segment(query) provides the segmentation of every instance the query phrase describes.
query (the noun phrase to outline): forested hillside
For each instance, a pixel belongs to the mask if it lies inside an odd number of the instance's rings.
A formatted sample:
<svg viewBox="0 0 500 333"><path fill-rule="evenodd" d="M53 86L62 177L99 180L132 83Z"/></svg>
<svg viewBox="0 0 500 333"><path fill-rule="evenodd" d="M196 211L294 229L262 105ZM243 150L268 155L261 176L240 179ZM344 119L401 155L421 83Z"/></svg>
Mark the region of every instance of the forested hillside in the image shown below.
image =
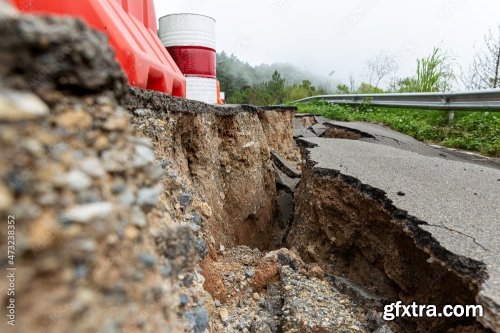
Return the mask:
<svg viewBox="0 0 500 333"><path fill-rule="evenodd" d="M327 79L308 72L289 64L263 64L256 66L251 66L249 63L242 61L233 55L227 55L225 52L217 53L217 76L221 86L221 90L225 92L228 103L269 104L279 104L288 100L292 100L327 92Z"/></svg>

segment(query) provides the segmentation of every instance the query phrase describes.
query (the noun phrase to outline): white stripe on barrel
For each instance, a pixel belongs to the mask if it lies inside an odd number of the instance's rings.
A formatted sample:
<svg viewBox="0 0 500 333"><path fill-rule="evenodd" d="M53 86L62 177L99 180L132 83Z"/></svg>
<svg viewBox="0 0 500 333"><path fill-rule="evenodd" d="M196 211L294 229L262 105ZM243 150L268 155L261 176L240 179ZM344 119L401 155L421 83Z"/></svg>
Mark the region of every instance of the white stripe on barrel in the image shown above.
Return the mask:
<svg viewBox="0 0 500 333"><path fill-rule="evenodd" d="M171 14L161 17L159 20L159 37L165 47L180 46L198 46L216 50L215 35L215 19L208 16L196 14Z"/></svg>
<svg viewBox="0 0 500 333"><path fill-rule="evenodd" d="M216 79L212 78L199 77L191 76L187 76L186 79L186 96L188 99L195 100L211 104L217 104L217 86Z"/></svg>

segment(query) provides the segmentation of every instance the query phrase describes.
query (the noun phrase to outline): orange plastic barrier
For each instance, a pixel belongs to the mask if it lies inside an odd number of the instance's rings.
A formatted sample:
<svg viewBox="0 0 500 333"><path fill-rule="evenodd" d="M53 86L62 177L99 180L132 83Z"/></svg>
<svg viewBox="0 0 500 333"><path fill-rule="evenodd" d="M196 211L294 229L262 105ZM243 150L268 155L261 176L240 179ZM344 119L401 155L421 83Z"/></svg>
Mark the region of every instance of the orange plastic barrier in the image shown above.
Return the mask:
<svg viewBox="0 0 500 333"><path fill-rule="evenodd" d="M116 58L128 76L128 80L131 85L147 89L165 92L172 95L182 97L186 97L186 83L183 75L157 36L157 26L153 0L80 0L76 1L66 0L11 0L22 11L40 14L46 14L67 15L83 19L86 23L107 35L116 54Z"/></svg>
<svg viewBox="0 0 500 333"><path fill-rule="evenodd" d="M217 104L222 104L220 105L224 104L224 102L221 98L220 82L217 79L216 83L217 93L216 91L217 95Z"/></svg>

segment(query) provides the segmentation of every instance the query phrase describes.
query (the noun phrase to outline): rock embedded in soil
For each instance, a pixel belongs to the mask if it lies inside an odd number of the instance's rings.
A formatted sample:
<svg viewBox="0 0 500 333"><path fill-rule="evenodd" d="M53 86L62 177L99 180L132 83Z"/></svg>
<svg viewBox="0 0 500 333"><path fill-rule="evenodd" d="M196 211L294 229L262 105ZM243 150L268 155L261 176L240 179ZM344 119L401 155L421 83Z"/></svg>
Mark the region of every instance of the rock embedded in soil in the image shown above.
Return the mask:
<svg viewBox="0 0 500 333"><path fill-rule="evenodd" d="M0 211L6 211L12 204L14 200L10 191L1 181L0 184Z"/></svg>
<svg viewBox="0 0 500 333"><path fill-rule="evenodd" d="M156 187L146 188L141 188L138 192L137 199L137 203L141 206L155 206L158 202L160 196L162 192L162 188L159 186L154 186Z"/></svg>
<svg viewBox="0 0 500 333"><path fill-rule="evenodd" d="M284 296L283 315L285 320L284 329L290 332L364 332L371 331L368 321L364 316L366 310L360 305L352 304L350 300L336 290L330 285L324 281L314 278L308 278L294 271L288 266L282 266L280 273L282 280L282 287L284 291Z"/></svg>
<svg viewBox="0 0 500 333"><path fill-rule="evenodd" d="M229 318L229 314L227 309L225 308L221 308L219 311L220 318L222 321L223 322L227 322L227 321Z"/></svg>
<svg viewBox="0 0 500 333"><path fill-rule="evenodd" d="M5 90L0 91L0 121L17 121L34 119L40 117L46 116L48 114L49 110L48 106L37 96L30 93L14 91L14 90L5 89Z"/></svg>
<svg viewBox="0 0 500 333"><path fill-rule="evenodd" d="M209 326L209 314L205 307L197 307L193 310L185 313L184 316L190 325L190 329L191 329L193 333L204 333Z"/></svg>
<svg viewBox="0 0 500 333"><path fill-rule="evenodd" d="M61 218L64 223L70 223L74 222L79 223L86 223L108 217L113 211L113 207L111 203L107 202L96 202L94 203L84 204L70 208L63 214Z"/></svg>
<svg viewBox="0 0 500 333"><path fill-rule="evenodd" d="M13 18L2 18L0 22L0 30L4 37L0 43L0 75L4 77L3 84L19 90L32 90L41 95L43 99L49 100L57 95L55 91L63 91L71 94L94 93L98 94L110 90L119 100L126 92L126 79L104 35L89 28L81 21L69 18L59 18L21 15Z"/></svg>

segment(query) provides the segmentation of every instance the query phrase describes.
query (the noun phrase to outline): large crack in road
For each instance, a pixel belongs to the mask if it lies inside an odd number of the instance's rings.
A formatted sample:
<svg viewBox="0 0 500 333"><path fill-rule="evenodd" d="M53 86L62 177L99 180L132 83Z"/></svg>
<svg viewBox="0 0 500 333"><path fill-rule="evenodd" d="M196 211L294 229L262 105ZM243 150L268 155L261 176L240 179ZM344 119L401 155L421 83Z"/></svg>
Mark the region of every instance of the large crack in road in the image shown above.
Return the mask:
<svg viewBox="0 0 500 333"><path fill-rule="evenodd" d="M407 302L416 301L422 304L474 304L478 302L484 306L485 316L477 319L487 327L498 330L498 307L490 302L498 298L498 291L491 287L498 279L498 227L499 213L496 207L500 194L496 181L499 170L427 156L382 145L351 140L307 138L301 140L308 163L298 191L298 215L300 219L290 233L289 245L303 247L301 252L308 252L313 260L332 264L332 269L393 300L400 299ZM473 324L474 320L419 320L415 329L422 331L441 331L460 325ZM309 239L317 239L316 245L311 247ZM480 301L484 296L488 301Z"/></svg>

